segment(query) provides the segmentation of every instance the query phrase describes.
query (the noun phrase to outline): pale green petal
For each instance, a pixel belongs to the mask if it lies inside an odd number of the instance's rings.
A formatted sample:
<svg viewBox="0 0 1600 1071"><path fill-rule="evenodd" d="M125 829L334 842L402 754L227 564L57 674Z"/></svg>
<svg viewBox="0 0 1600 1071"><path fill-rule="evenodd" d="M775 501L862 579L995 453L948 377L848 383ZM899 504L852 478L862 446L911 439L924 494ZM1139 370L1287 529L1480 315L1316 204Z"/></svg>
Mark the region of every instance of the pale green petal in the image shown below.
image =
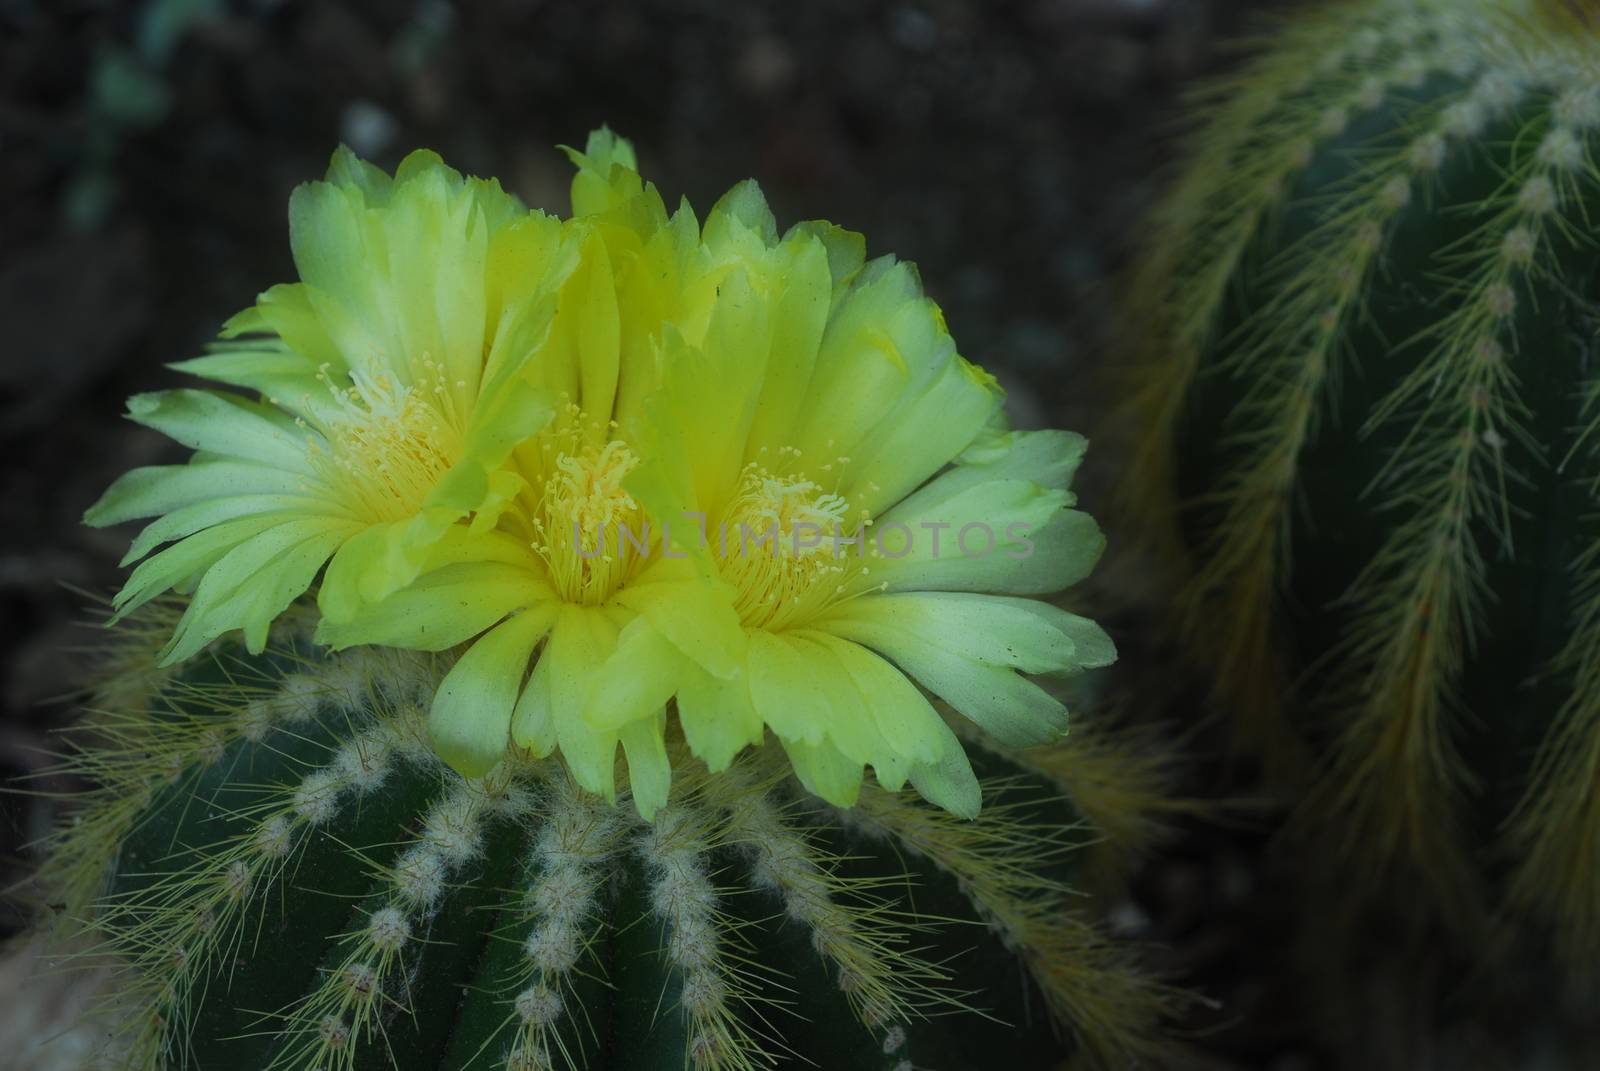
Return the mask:
<svg viewBox="0 0 1600 1071"><path fill-rule="evenodd" d="M890 742L880 730L886 719L893 721L901 712L876 710L870 704L882 698L881 690L866 696L836 654L836 648L846 646L826 636L799 632L778 634L753 632L747 669L754 708L775 733L790 743L811 746L824 744L855 765L857 778L861 765L883 763L891 779L902 772L908 758L937 754L911 732L900 732L898 746Z"/></svg>
<svg viewBox="0 0 1600 1071"><path fill-rule="evenodd" d="M334 375L342 376L343 362L314 362L289 349L277 339L253 339L246 341L213 343L207 356L170 364L172 369L260 393L272 417L304 420L306 427L295 425L291 428L300 443L319 442L323 433L344 419L347 413L333 389Z"/></svg>
<svg viewBox="0 0 1600 1071"><path fill-rule="evenodd" d="M540 661L549 661L548 686L550 707L561 752L577 782L589 791L613 800L615 795L614 766L618 733L592 728L583 718L588 694L596 684L600 670L615 649L618 632L616 624L601 609L568 605L562 609Z"/></svg>
<svg viewBox="0 0 1600 1071"><path fill-rule="evenodd" d="M929 622L926 617L909 611L892 617L892 610L875 614L870 607L836 614L817 626L880 652L961 713L996 736L1004 745L1016 747L1037 746L1057 741L1067 728L1067 710L1059 701L1003 664L979 660L983 653L997 658L1005 637L970 634L964 638L940 621ZM870 595L854 602L869 603L875 600ZM934 639L948 640L950 647L934 643ZM901 604L916 609L916 604Z"/></svg>
<svg viewBox="0 0 1600 1071"><path fill-rule="evenodd" d="M462 189L458 175L430 164L403 181L398 170L396 186L384 217L388 250L391 294L399 312L394 321L398 353L385 354L391 367L425 353L443 366L443 387L457 414L469 413L480 382L486 323L486 298L483 285L488 240L487 225L481 208Z"/></svg>
<svg viewBox="0 0 1600 1071"><path fill-rule="evenodd" d="M393 322L400 312L387 290L382 269L387 259L380 226L368 220L368 206L360 189L319 182L305 184L293 190L289 205L290 242L298 274L304 285L302 293L334 350L353 366L375 355L399 350Z"/></svg>
<svg viewBox="0 0 1600 1071"><path fill-rule="evenodd" d="M437 174L443 179L452 183L459 183L462 177L459 172L447 165L439 154L432 149L419 148L411 151L402 159L395 172L393 180L388 189L391 198L397 189L409 182L421 178L427 178ZM364 182L356 184L365 186Z"/></svg>
<svg viewBox="0 0 1600 1071"><path fill-rule="evenodd" d="M852 286L857 274L865 263L866 243L862 234L825 221L813 220L795 223L785 235L785 242L802 237L814 238L822 243L828 258L828 267L836 299Z"/></svg>
<svg viewBox="0 0 1600 1071"><path fill-rule="evenodd" d="M452 520L463 518L481 505L488 496L490 489L489 471L477 459L468 457L455 465L441 477L426 499L424 507L448 511Z"/></svg>
<svg viewBox="0 0 1600 1071"><path fill-rule="evenodd" d="M321 388L320 393L328 393L317 379L317 362L307 356L282 348L273 348L266 343L258 342L221 347L205 356L169 364L173 370L261 393L275 404L293 400L294 393L313 387ZM281 399L272 396L280 393L287 396Z"/></svg>
<svg viewBox="0 0 1600 1071"><path fill-rule="evenodd" d="M825 463L840 455L850 456L896 406L904 390L920 388L942 362L955 354L947 335L933 329L934 308L925 298L911 266L880 261L876 270L866 271L836 306L825 333L802 410L806 415L792 443L804 457Z"/></svg>
<svg viewBox="0 0 1600 1071"><path fill-rule="evenodd" d="M515 707L511 724L511 736L516 745L541 758L549 756L557 747L557 730L550 689L550 661L542 652L535 658L534 667Z"/></svg>
<svg viewBox="0 0 1600 1071"><path fill-rule="evenodd" d="M863 773L862 765L847 758L825 740L813 744L801 739L785 739L780 735L780 739L798 778L806 789L829 803L839 807L851 807L857 802Z"/></svg>
<svg viewBox="0 0 1600 1071"><path fill-rule="evenodd" d="M575 218L606 213L625 200L638 196L641 184L637 174L637 162L632 144L604 127L590 133L583 154L569 148L566 153L580 169L573 179L571 191L572 213Z"/></svg>
<svg viewBox="0 0 1600 1071"><path fill-rule="evenodd" d="M980 440L966 451L951 483L955 486L995 479L1025 479L1052 489L1068 489L1086 453L1088 442L1081 434L1062 430L1048 429L1009 432Z"/></svg>
<svg viewBox="0 0 1600 1071"><path fill-rule="evenodd" d="M352 534L355 526L344 520L301 516L283 521L242 541L209 566L162 657L162 666L181 662L224 633L237 628L244 628L247 645L256 654L263 648L268 626L295 598L304 593L337 545Z"/></svg>
<svg viewBox="0 0 1600 1071"><path fill-rule="evenodd" d="M162 543L183 538L216 524L243 516L265 513L299 513L306 516L326 516L329 511L326 502L316 499L282 495L247 495L211 499L172 511L146 526L134 540L121 562L124 567L141 559Z"/></svg>
<svg viewBox="0 0 1600 1071"><path fill-rule="evenodd" d="M156 516L210 500L223 488L232 495L288 495L300 492L305 484L304 476L255 463L230 460L197 460L186 465L152 466L133 469L119 477L84 515L85 523L95 527L104 527L137 518Z"/></svg>
<svg viewBox="0 0 1600 1071"><path fill-rule="evenodd" d="M493 336L492 348L485 358L481 398L494 399L512 381L527 374L529 363L542 354L551 331L559 291L579 263L578 242L568 240L569 232L560 221L537 211L515 220L491 238L485 265L486 308Z"/></svg>
<svg viewBox="0 0 1600 1071"><path fill-rule="evenodd" d="M844 634L852 625L878 636L901 635L914 642L943 650L955 657L971 659L1035 674L1071 672L1084 668L1109 664L1116 656L1108 637L1092 622L1038 600L959 592L919 592L902 594L870 595L840 603L814 625ZM1079 651L1080 638L1086 649Z"/></svg>
<svg viewBox="0 0 1600 1071"><path fill-rule="evenodd" d="M1037 599L1016 600L1017 607L1042 619L1047 627L1060 632L1072 641L1073 649L1072 664L1061 671L1040 671L1073 673L1082 670L1109 666L1117 660L1117 652L1111 637L1094 621Z"/></svg>
<svg viewBox="0 0 1600 1071"><path fill-rule="evenodd" d="M462 526L450 524L448 512L441 525L426 513L410 520L369 526L343 545L330 563L319 592L318 604L323 616L339 624L409 584L425 573L456 562L496 562L529 568L532 560L525 544L503 532L472 533Z"/></svg>
<svg viewBox="0 0 1600 1071"><path fill-rule="evenodd" d="M585 245L582 265L569 280L563 295L575 319L573 356L579 375L580 389L576 400L587 413L604 415L613 412L620 368L620 326L615 282L609 256L603 242L595 238Z"/></svg>
<svg viewBox="0 0 1600 1071"><path fill-rule="evenodd" d="M478 639L451 669L438 688L428 722L429 735L439 755L463 776L476 777L487 773L504 755L514 706L533 647L550 626L551 613L531 612L513 617Z"/></svg>
<svg viewBox="0 0 1600 1071"><path fill-rule="evenodd" d="M861 504L872 515L878 515L926 481L975 441L1003 403L1003 395L987 375L959 357L951 360L923 391L907 398L876 432L854 450L852 462L845 470L845 489L860 494Z"/></svg>
<svg viewBox="0 0 1600 1071"><path fill-rule="evenodd" d="M745 450L773 340L767 306L752 289L749 273L741 268L728 274L719 284L704 337L697 346L672 331L663 342L663 359L673 370L649 409L654 437L643 444L654 454L673 450L688 469L693 502L703 509L715 509L728 500L738 481L746 461Z"/></svg>
<svg viewBox="0 0 1600 1071"><path fill-rule="evenodd" d="M436 400L459 428L465 425L480 384L490 311L485 284L490 234L524 215L519 203L491 181L465 180L431 153L417 152L403 161L376 211L371 183L311 183L296 189L290 204L291 244L305 289L304 298L335 351L344 355L352 369L387 374L402 384L415 381L426 362Z"/></svg>
<svg viewBox="0 0 1600 1071"><path fill-rule="evenodd" d="M942 733L942 751L940 759L935 763L914 767L909 775L912 784L926 800L958 816L970 819L976 818L981 808L982 796L981 788L963 748L953 732L941 722Z"/></svg>
<svg viewBox="0 0 1600 1071"><path fill-rule="evenodd" d="M386 201L392 185L392 179L382 169L361 159L348 147L342 144L335 149L325 176L326 181L334 184L359 188L370 204L381 204Z"/></svg>
<svg viewBox="0 0 1600 1071"><path fill-rule="evenodd" d="M776 221L757 182L748 179L738 183L720 198L707 216L702 239L705 246L714 255L728 246L744 247L737 232L749 233L760 247L775 244L778 235Z"/></svg>
<svg viewBox="0 0 1600 1071"><path fill-rule="evenodd" d="M670 530L674 552L686 554L701 575L714 576L718 570L708 546L701 546L699 522L688 514L705 514L716 507L698 500L689 453L676 445L684 441L684 422L692 416L675 402L667 388L649 395L642 403L644 418L635 438L640 463L625 479L625 487L646 513ZM665 360L676 362L681 354L689 363L695 359L672 330L666 330L663 345Z"/></svg>
<svg viewBox="0 0 1600 1071"><path fill-rule="evenodd" d="M555 400L550 396L523 379L506 382L497 392L480 403L468 433L466 445L466 453L485 469L496 469L508 458L516 445L536 434L548 424L555 411Z"/></svg>
<svg viewBox="0 0 1600 1071"><path fill-rule="evenodd" d="M229 320L220 334L229 340L245 333L266 331L276 334L289 349L306 357L316 367L327 365L331 375L348 373L349 363L320 321L303 283L277 284L259 295L255 306Z"/></svg>
<svg viewBox="0 0 1600 1071"><path fill-rule="evenodd" d="M279 410L230 394L185 389L135 395L128 400L128 417L136 422L152 428L189 447L228 457L263 463L288 472L314 475L307 458L306 431L296 428L289 417Z"/></svg>
<svg viewBox="0 0 1600 1071"><path fill-rule="evenodd" d="M783 271L783 288L773 312L772 345L756 411L753 416L745 456L755 457L763 447L774 450L790 443L800 419L806 388L812 375L830 307L831 289L827 252L821 241L804 234L785 241L785 256L790 258Z"/></svg>
<svg viewBox="0 0 1600 1071"><path fill-rule="evenodd" d="M253 305L242 310L227 319L219 333L219 337L226 340L234 340L244 335L259 334L272 334L272 328L265 320L259 307Z"/></svg>
<svg viewBox="0 0 1600 1071"><path fill-rule="evenodd" d="M1027 595L1057 592L1088 576L1104 548L1104 538L1094 520L1086 514L1065 508L1069 493L1014 479L960 486L953 494L925 494L961 471L957 469L935 479L929 487L882 517L873 528L874 540L884 548L884 556L872 562L870 583L887 583L889 590L968 590ZM936 554L930 525L942 525ZM962 529L972 525L966 537L969 553L961 550Z"/></svg>
<svg viewBox="0 0 1600 1071"><path fill-rule="evenodd" d="M357 605L353 612L338 622L322 615L317 626L316 641L337 649L359 644L387 645L422 651L442 651L473 637L511 613L554 601L554 593L543 578L527 569L502 563L472 561L447 565L427 573L376 603Z"/></svg>
<svg viewBox="0 0 1600 1071"><path fill-rule="evenodd" d="M621 731L620 739L628 765L629 784L638 813L647 822L653 821L657 811L666 804L670 790L671 766L664 743L665 713L658 711L654 716L633 721Z"/></svg>
<svg viewBox="0 0 1600 1071"><path fill-rule="evenodd" d="M436 549L441 541L458 532L464 537L471 538L467 530L455 522L461 519L458 511L448 507L426 505L408 519L390 527L381 567L369 574L362 595L369 600L380 599L411 582L433 564ZM526 562L527 554L525 548L517 560Z"/></svg>
<svg viewBox="0 0 1600 1071"><path fill-rule="evenodd" d="M875 727L889 754L912 763L928 763L939 756L937 741L944 727L942 720L919 690L900 671L864 647L824 632L808 632L809 637L832 654L839 672L845 674L860 697L861 705ZM877 756L866 760L877 765Z"/></svg>
<svg viewBox="0 0 1600 1071"><path fill-rule="evenodd" d="M903 768L906 758L924 753L921 742L895 721L898 712L876 706L883 696L864 692L840 657L846 644L827 634L805 630L788 630L778 637L803 659L804 686L799 696L812 711L825 738L843 755L855 762L876 765L882 763L888 768ZM915 692L902 678L902 685ZM885 732L886 723L894 736Z"/></svg>
<svg viewBox="0 0 1600 1071"><path fill-rule="evenodd" d="M762 744L764 736L762 720L750 697L747 674L740 674L731 679L717 678L691 664L680 687L676 704L685 738L692 752L702 760L713 773L723 771L745 746Z"/></svg>
<svg viewBox="0 0 1600 1071"><path fill-rule="evenodd" d="M225 632L236 619L242 629L247 650L258 655L265 649L271 624L297 599L307 590L335 547L350 534L349 525L335 522L327 530L310 536L279 554L267 564L248 577L228 597L226 614L214 618L207 631L220 626ZM175 661L187 657L187 652L173 656ZM224 557L217 569L227 563ZM199 601L200 593L196 591L195 602Z"/></svg>
<svg viewBox="0 0 1600 1071"><path fill-rule="evenodd" d="M636 153L631 141L616 134L605 125L591 132L586 140L585 154L602 173L609 173L614 166L637 172L638 168Z"/></svg>
<svg viewBox="0 0 1600 1071"><path fill-rule="evenodd" d="M827 702L816 687L816 678L811 659L801 652L787 636L755 630L750 635L746 667L752 701L763 720L775 733L786 741L799 741L815 745L824 739L824 728L832 709L821 706Z"/></svg>
<svg viewBox="0 0 1600 1071"><path fill-rule="evenodd" d="M235 547L269 528L299 519L302 515L292 514L257 514L222 523L190 536L152 556L135 568L113 601L115 612L112 622L121 619L156 596L178 586L205 570Z"/></svg>
<svg viewBox="0 0 1600 1071"><path fill-rule="evenodd" d="M491 473L489 477L489 490L473 515L469 528L469 534L476 536L493 532L504 514L514 503L517 498L528 486L527 482L520 474L510 469L502 468Z"/></svg>
<svg viewBox="0 0 1600 1071"><path fill-rule="evenodd" d="M662 709L675 693L690 667L690 660L681 650L665 637L645 617L638 617L625 626L618 639L616 649L601 669L595 688L590 693L584 713L584 721L600 730L619 730Z"/></svg>
<svg viewBox="0 0 1600 1071"><path fill-rule="evenodd" d="M1117 652L1111 637L1095 622L1057 607L1034 600L1026 600L1029 611L1044 616L1049 623L1073 639L1075 650L1075 660L1078 666L1085 669L1099 668L1111 665L1117 660Z"/></svg>
<svg viewBox="0 0 1600 1071"><path fill-rule="evenodd" d="M340 623L351 620L365 607L378 600L365 597L363 590L371 586L367 579L368 574L379 568L387 553L387 544L393 523L369 526L355 535L340 548L330 562L318 593L318 606L325 620Z"/></svg>
<svg viewBox="0 0 1600 1071"><path fill-rule="evenodd" d="M616 595L616 602L644 616L656 631L670 640L686 655L713 675L727 678L738 672L747 638L732 604L732 592L724 583L700 577L687 561L660 558L635 580L622 588Z"/></svg>

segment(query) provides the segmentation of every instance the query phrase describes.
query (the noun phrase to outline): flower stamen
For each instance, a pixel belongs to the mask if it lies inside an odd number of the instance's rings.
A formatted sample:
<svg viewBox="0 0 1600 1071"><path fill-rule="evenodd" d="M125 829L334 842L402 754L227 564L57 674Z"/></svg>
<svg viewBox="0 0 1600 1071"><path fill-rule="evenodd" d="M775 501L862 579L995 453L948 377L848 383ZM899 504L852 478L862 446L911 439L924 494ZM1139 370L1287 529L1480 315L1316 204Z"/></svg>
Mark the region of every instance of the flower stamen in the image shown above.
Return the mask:
<svg viewBox="0 0 1600 1071"><path fill-rule="evenodd" d="M359 516L372 521L398 521L414 515L461 454L463 443L458 429L430 402L426 378L409 385L398 382L386 372L352 371L348 388L335 383L326 364L318 370L318 378L326 384L339 413L327 431L326 449L313 442L313 461L329 483L344 490ZM424 354L424 368L430 363Z"/></svg>
<svg viewBox="0 0 1600 1071"><path fill-rule="evenodd" d="M859 556L871 520L865 510L853 511L849 498L798 474L778 474L755 461L744 468L738 489L724 513L720 528L719 562L723 577L739 591L735 607L746 626L777 630L808 619L845 595L852 585L845 579L859 571L848 559ZM780 466L799 457L793 447L780 449ZM829 472L844 458L822 467Z"/></svg>

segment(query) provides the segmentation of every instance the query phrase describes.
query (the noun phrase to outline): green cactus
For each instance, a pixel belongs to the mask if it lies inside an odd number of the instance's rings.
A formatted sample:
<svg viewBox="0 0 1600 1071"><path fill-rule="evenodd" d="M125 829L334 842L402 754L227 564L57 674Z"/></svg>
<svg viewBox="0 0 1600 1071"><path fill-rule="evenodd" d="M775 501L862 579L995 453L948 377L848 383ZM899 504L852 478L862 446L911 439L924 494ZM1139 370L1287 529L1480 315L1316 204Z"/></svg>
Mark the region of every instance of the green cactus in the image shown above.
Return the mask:
<svg viewBox="0 0 1600 1071"><path fill-rule="evenodd" d="M1066 899L1092 817L1107 809L1126 832L1138 797L1159 795L1160 768L1085 731L1056 749L976 754L992 801L976 823L869 784L854 809L832 809L799 789L776 747L757 748L714 777L681 753L669 804L647 824L622 794L615 805L581 790L557 759L509 763L487 779L465 779L443 764L426 738L424 712L444 668L441 657L370 647L332 655L309 643L310 612L285 617L262 656L230 644L166 672L150 670L180 607L162 606L127 623L71 766L98 786L58 841L45 879L68 934L87 929L128 964L116 996L102 1008L115 1065L133 1068L400 1068L855 1069L1046 1067L1070 1054L1087 1067L1155 1062L1164 1047L1154 1026L1166 997Z"/></svg>
<svg viewBox="0 0 1600 1071"><path fill-rule="evenodd" d="M1288 19L1262 56L1206 94L1186 173L1163 207L1135 293L1134 319L1148 325L1137 397L1136 515L1167 520L1191 566L1183 579L1183 628L1216 682L1217 700L1281 775L1315 772L1302 811L1338 838L1346 890L1367 876L1426 883L1435 913L1466 925L1513 914L1555 934L1577 964L1600 956L1600 627L1600 412L1593 356L1600 260L1593 223L1600 204L1600 45L1590 5L1364 0Z"/></svg>

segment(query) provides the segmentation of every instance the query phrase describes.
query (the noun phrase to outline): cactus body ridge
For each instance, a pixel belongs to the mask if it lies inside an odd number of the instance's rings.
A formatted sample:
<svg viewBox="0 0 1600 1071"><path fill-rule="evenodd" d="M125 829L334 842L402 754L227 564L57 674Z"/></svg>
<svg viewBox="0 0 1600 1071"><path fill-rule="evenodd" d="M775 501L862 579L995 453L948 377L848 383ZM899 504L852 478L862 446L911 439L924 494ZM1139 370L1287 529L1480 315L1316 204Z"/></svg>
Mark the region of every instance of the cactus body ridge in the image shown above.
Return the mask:
<svg viewBox="0 0 1600 1071"><path fill-rule="evenodd" d="M1185 176L1165 204L1137 290L1135 317L1154 322L1135 407L1140 429L1135 516L1171 522L1192 565L1182 591L1184 627L1242 732L1282 770L1316 773L1302 810L1333 836L1350 879L1406 888L1418 879L1441 915L1469 926L1509 913L1555 933L1576 961L1600 954L1600 527L1600 413L1592 354L1600 257L1593 231L1600 202L1600 41L1584 18L1553 5L1374 0L1340 4L1286 22L1263 56L1211 91Z"/></svg>
<svg viewBox="0 0 1600 1071"><path fill-rule="evenodd" d="M439 657L363 647L330 657L294 635L291 620L263 657L229 646L156 679L125 677L104 692L76 767L101 785L58 839L47 882L60 893L69 930L84 924L127 964L117 995L100 1012L111 1033L106 1066L134 1068L334 1068L679 1069L985 1067L994 1052L1033 1065L1070 1051L1110 1066L1156 1056L1161 993L1066 900L1087 829L1050 774L1063 768L1061 757L988 755L994 803L975 824L872 786L845 812L801 791L775 748L756 749L716 776L680 756L686 774L654 821L582 790L558 760L510 760L483 779L465 779L440 761L426 737L424 706L445 667ZM1085 811L1093 813L1095 784L1085 784ZM1104 749L1083 768L1106 770Z"/></svg>

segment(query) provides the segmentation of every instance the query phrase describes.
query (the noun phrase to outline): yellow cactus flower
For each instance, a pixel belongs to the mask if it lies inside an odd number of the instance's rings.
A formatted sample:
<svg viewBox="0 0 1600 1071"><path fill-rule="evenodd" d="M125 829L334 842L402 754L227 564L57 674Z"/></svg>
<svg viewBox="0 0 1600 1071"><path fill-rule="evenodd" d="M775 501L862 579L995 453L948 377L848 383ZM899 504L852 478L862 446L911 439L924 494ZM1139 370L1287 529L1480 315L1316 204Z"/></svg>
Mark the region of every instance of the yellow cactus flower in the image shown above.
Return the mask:
<svg viewBox="0 0 1600 1071"><path fill-rule="evenodd" d="M664 737L672 713L690 750L717 771L772 730L804 785L838 806L853 803L866 766L890 789L907 783L956 814L975 815L981 800L962 746L928 697L937 697L1011 747L1048 743L1065 732L1066 710L1025 675L1071 673L1115 657L1098 627L1035 598L1081 579L1099 554L1102 537L1067 489L1086 444L1071 433L1008 431L994 380L961 357L909 264L865 259L862 237L824 223L802 223L781 236L755 183L737 185L699 225L686 203L669 216L656 189L639 178L631 146L602 129L574 159L573 218L563 224L510 210L488 230L488 271L408 280L408 303L371 281L349 284L400 320L418 307L433 316L484 281L479 362L456 409L466 420L342 425L307 406L291 407L276 382L233 380L267 395L252 416L277 408L298 418L299 440L271 439L272 456L232 451L295 489L336 464L346 482L327 479L310 499L342 523L319 593L319 642L462 651L439 688L428 723L436 748L464 774L486 773L512 744L540 756L558 752L584 788L611 797L620 743L635 804L647 818L666 801L672 773ZM259 313L242 328L270 327L281 342L271 351L332 379L341 420L396 389L361 380L326 354L365 351L346 337L303 353L298 320ZM284 580L273 557L256 559L273 594L250 605L268 620L317 573L308 551ZM93 519L129 517L128 497L148 513L183 507L152 525L159 536L191 501L118 490ZM208 606L203 637L257 618ZM214 464L229 442L221 428L189 468ZM390 356L419 351L398 332L373 349ZM160 578L134 573L124 603L140 599ZM348 249L339 277L363 270ZM440 386L435 376L401 402Z"/></svg>
<svg viewBox="0 0 1600 1071"><path fill-rule="evenodd" d="M138 468L119 479L85 515L92 526L156 516L134 542L123 564L143 559L114 601L120 617L169 589L193 590L192 600L163 655L164 665L186 658L225 632L242 628L249 650L261 651L271 621L310 586L326 562L377 597L409 580L424 548L504 490L503 462L512 445L549 421L552 407L519 372L548 333L557 288L573 264L560 221L529 211L492 181L463 178L428 151L409 155L392 178L340 148L324 181L300 187L290 201L291 244L302 282L275 286L224 326L223 342L208 356L175 365L180 370L257 393L261 401L224 391L182 389L133 397L128 416L196 450L189 464Z"/></svg>
<svg viewBox="0 0 1600 1071"><path fill-rule="evenodd" d="M781 238L757 186L736 186L697 228L686 206L669 220L656 192L638 179L628 145L602 133L591 140L573 187L576 222L590 230L536 377L566 398L558 420L511 455L524 489L485 533L436 548L437 570L321 634L329 642L418 642L394 623L426 620L487 599L506 618L468 651L442 684L430 722L437 746L462 770L486 770L511 740L540 755L558 748L586 788L610 794L616 745L623 745L635 802L648 815L665 800L671 775L663 738L670 708L691 750L717 771L772 729L807 787L836 804L851 804L867 764L892 789L909 781L927 797L960 814L977 813L979 790L960 744L914 680L1013 747L1049 743L1066 729L1062 704L1020 673L1065 673L1111 661L1112 645L1093 623L1026 596L1057 591L1085 575L1099 553L1102 537L1066 490L1085 443L1067 432L1006 432L994 380L958 355L941 316L908 266L887 258L865 263L861 236L821 223L800 224ZM471 554L492 554L507 577L519 573L528 595L515 597L510 579L477 592L461 569Z"/></svg>

